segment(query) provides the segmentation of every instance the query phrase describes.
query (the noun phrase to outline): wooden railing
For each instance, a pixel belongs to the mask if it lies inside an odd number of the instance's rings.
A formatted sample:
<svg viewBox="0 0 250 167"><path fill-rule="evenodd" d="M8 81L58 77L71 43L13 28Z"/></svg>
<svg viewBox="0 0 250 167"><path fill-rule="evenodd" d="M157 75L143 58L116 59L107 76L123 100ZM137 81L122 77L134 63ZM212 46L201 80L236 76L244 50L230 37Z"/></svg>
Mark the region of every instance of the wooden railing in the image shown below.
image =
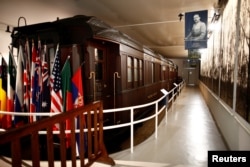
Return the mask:
<svg viewBox="0 0 250 167"><path fill-rule="evenodd" d="M80 108L76 109L47 118L40 121L25 125L21 127L9 130L0 134L0 146L11 144L11 162L13 167L22 166L22 151L28 147L22 149L22 144L23 140L28 138L30 142L31 152L31 157L32 165L37 167L41 166L41 154L47 154L47 162L49 167L55 167L55 143L54 138L55 136L60 139L58 140L59 148L60 163L62 167L66 167L67 163L67 156L68 144L70 144L70 160L72 164L69 166L76 167L80 160L80 166L91 166L95 162L99 162L108 164L115 165L113 159L109 157L104 144L103 139L103 107L102 102L99 101ZM43 131L45 136L46 153L42 153L40 150L41 146L41 134ZM70 125L70 130L66 129L66 121L68 121ZM79 156L77 153L77 148L76 143L80 144L79 145ZM59 131L55 132L53 127L59 127Z"/></svg>

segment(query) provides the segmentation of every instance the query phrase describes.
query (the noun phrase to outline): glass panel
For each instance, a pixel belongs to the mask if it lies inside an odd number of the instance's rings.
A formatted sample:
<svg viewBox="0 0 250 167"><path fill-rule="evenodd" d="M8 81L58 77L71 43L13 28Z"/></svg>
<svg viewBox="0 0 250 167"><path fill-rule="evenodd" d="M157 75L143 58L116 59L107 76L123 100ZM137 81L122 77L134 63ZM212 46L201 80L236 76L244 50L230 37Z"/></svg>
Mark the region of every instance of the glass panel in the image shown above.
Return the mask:
<svg viewBox="0 0 250 167"><path fill-rule="evenodd" d="M102 71L102 67L103 69L102 63L95 63L95 70L96 80L102 80L103 78Z"/></svg>
<svg viewBox="0 0 250 167"><path fill-rule="evenodd" d="M138 81L138 63L137 59L134 59L134 81Z"/></svg>
<svg viewBox="0 0 250 167"><path fill-rule="evenodd" d="M132 82L132 58L131 57L127 57L127 80L128 82Z"/></svg>
<svg viewBox="0 0 250 167"><path fill-rule="evenodd" d="M102 50L95 48L95 61L99 61L103 60L103 50Z"/></svg>
<svg viewBox="0 0 250 167"><path fill-rule="evenodd" d="M151 63L152 75L152 83L154 83L154 63Z"/></svg>
<svg viewBox="0 0 250 167"><path fill-rule="evenodd" d="M142 60L139 60L139 67L140 75L139 73L140 81L142 81Z"/></svg>

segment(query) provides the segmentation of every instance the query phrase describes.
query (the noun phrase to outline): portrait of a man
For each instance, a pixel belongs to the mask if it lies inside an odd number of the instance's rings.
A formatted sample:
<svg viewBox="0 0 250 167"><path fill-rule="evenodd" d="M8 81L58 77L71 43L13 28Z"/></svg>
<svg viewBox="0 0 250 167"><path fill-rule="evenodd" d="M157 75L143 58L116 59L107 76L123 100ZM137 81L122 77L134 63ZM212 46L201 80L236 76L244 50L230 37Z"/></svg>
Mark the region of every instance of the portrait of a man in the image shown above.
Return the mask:
<svg viewBox="0 0 250 167"><path fill-rule="evenodd" d="M185 48L188 49L193 49L206 48L207 46L207 11L197 11L195 12L185 13Z"/></svg>

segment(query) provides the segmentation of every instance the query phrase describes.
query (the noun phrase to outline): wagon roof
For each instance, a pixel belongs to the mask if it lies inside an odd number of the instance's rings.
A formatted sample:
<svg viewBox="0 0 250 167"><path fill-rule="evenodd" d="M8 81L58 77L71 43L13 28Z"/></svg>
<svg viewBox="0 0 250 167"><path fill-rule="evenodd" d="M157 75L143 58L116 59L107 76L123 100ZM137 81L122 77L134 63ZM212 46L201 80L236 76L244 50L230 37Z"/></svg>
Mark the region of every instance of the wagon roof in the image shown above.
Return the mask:
<svg viewBox="0 0 250 167"><path fill-rule="evenodd" d="M93 37L102 38L112 41L114 41L128 45L133 45L133 47L143 48L143 46L139 43L127 35L113 28L101 20L93 16L78 15L73 17L62 19L58 19L52 22L47 22L30 25L23 26L14 28L12 34L12 38L14 41L20 38L32 37L36 39L38 35L40 38L44 38L44 40L49 40L49 38L53 38L52 41L59 42L64 44L77 43L81 43L85 39Z"/></svg>

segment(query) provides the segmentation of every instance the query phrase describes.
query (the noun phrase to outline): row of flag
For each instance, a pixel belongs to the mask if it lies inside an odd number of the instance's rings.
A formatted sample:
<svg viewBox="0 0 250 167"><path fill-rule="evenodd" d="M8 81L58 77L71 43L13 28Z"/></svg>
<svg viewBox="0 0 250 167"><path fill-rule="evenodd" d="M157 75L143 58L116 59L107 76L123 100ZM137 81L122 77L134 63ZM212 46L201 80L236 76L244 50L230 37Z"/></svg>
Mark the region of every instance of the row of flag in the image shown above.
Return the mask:
<svg viewBox="0 0 250 167"><path fill-rule="evenodd" d="M51 75L48 67L47 56L47 49L46 45L42 46L39 40L37 47L36 47L33 41L31 51L29 48L29 43L27 40L24 46L20 45L18 50L17 65L15 62L11 53L9 55L9 60L8 65L3 57L1 57L0 64L0 111L15 112L28 113L51 112L56 113L65 112L84 105L83 95L82 75L81 66L78 66L72 73L70 61L70 56L65 62L61 69L60 47L58 43L55 55ZM6 129L19 126L26 123L31 123L42 118L41 116L36 116L30 115L28 118L27 116L7 115L0 114L0 128ZM69 123L66 122L66 128L69 128Z"/></svg>

